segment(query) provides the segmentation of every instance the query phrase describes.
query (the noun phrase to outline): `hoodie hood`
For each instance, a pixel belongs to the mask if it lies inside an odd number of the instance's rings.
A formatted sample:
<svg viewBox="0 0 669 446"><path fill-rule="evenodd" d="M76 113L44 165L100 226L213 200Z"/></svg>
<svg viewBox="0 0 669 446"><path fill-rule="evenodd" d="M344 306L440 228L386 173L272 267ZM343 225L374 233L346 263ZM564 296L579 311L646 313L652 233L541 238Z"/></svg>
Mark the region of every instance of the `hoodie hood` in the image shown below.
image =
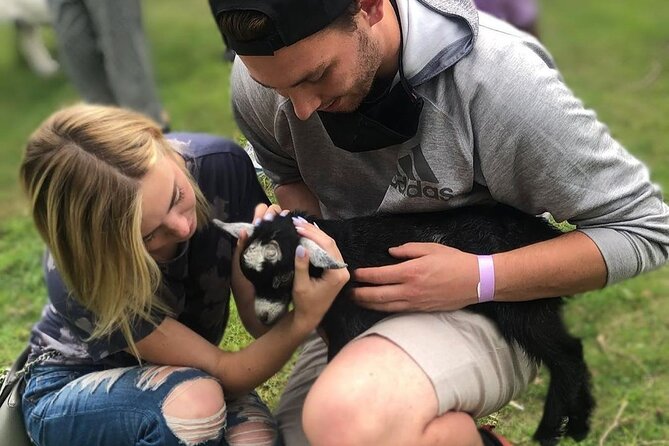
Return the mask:
<svg viewBox="0 0 669 446"><path fill-rule="evenodd" d="M443 72L469 53L473 48L479 29L477 10L471 0L395 0L397 4L404 42L403 47L403 55L404 75L411 85L418 86Z"/></svg>

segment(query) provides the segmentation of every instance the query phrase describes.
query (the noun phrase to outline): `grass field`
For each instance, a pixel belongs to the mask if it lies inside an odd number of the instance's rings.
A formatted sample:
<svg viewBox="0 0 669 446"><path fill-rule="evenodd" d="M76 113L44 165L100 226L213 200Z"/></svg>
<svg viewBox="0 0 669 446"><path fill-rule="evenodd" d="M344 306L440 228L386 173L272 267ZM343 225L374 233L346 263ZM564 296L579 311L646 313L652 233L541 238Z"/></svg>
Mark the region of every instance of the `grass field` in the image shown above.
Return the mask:
<svg viewBox="0 0 669 446"><path fill-rule="evenodd" d="M568 84L609 126L614 136L652 168L652 179L668 191L669 182L669 2L662 0L631 2L624 0L546 0L542 1L541 37L556 59ZM669 270L664 269L603 290L576 297L567 306L567 317L573 332L584 339L587 359L591 367L598 406L593 421L593 432L583 445L669 445ZM16 178L23 142L38 123L58 107L76 101L76 94L62 74L47 80L37 78L17 61L11 27L1 26L0 35L0 365L7 365L23 346L45 300L39 258L43 247L29 220ZM145 0L145 18L161 94L176 130L202 131L240 137L231 119L228 81L229 65L221 61L222 45L208 14L206 2L189 2L187 13L181 0ZM530 444L529 438L537 424L547 377L542 375L528 393L493 417L500 425L499 430L517 444ZM249 340L237 324L226 333L226 348L240 348ZM263 394L273 405L281 389L284 374L261 388Z"/></svg>

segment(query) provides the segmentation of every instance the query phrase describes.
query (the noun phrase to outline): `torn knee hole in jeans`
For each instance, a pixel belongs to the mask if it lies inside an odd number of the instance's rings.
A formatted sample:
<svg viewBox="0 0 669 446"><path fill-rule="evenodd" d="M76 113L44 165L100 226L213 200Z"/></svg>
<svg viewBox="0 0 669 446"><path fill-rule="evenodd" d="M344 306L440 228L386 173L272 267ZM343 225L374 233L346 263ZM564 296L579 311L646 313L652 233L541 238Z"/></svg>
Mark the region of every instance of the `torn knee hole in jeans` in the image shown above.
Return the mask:
<svg viewBox="0 0 669 446"><path fill-rule="evenodd" d="M197 419L188 419L170 416L166 414L163 415L169 428L175 436L187 446L191 446L208 441L220 438L222 433L225 428L226 416L226 409L225 404L218 412L208 417Z"/></svg>
<svg viewBox="0 0 669 446"><path fill-rule="evenodd" d="M219 384L212 378L195 378L176 385L165 399L162 405L163 415L167 425L172 432L180 441L189 446L221 438L226 425L226 407L222 392L218 395L211 392L211 383Z"/></svg>
<svg viewBox="0 0 669 446"><path fill-rule="evenodd" d="M227 430L225 434L225 439L230 446L271 446L275 444L276 440L276 429L270 424L265 421L251 421L235 426Z"/></svg>
<svg viewBox="0 0 669 446"><path fill-rule="evenodd" d="M108 394L113 385L127 372L133 369L135 367L128 367L124 368L116 368L87 374L73 381L60 390L63 391L69 387L78 387L77 391L81 392L88 389L91 393L95 392L100 385L106 382L105 390Z"/></svg>
<svg viewBox="0 0 669 446"><path fill-rule="evenodd" d="M272 416L269 410L262 401L256 394L248 394L230 401L228 406L228 410L230 421L233 425L225 431L225 441L231 446L271 446L276 443L278 432L276 421Z"/></svg>
<svg viewBox="0 0 669 446"><path fill-rule="evenodd" d="M126 373L137 367L126 367L124 368L115 368L102 371L89 373L71 382L67 387L77 387L79 392L86 390L91 392L95 392L99 386L105 383L105 391L108 393L114 384ZM149 366L142 368L142 373L138 376L137 388L143 391L150 390L157 390L166 380L172 373L181 370L188 369L184 367L158 366Z"/></svg>
<svg viewBox="0 0 669 446"><path fill-rule="evenodd" d="M141 390L156 390L163 384L172 373L183 370L189 369L185 367L161 366L150 366L143 368L142 373L138 376L137 388Z"/></svg>

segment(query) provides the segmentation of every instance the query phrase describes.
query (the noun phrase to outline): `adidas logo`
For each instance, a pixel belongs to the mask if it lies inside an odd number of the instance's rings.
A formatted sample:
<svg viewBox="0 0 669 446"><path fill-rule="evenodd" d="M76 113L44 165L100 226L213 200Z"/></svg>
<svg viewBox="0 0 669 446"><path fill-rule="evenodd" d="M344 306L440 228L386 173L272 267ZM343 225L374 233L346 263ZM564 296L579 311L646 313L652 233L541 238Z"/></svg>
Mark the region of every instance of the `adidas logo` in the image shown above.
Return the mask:
<svg viewBox="0 0 669 446"><path fill-rule="evenodd" d="M447 187L439 188L438 185L439 182L426 160L421 150L420 146L415 146L408 155L401 157L398 161L398 171L391 181L391 186L403 195L409 198L416 198L421 197L444 201L448 201L453 195L453 190Z"/></svg>

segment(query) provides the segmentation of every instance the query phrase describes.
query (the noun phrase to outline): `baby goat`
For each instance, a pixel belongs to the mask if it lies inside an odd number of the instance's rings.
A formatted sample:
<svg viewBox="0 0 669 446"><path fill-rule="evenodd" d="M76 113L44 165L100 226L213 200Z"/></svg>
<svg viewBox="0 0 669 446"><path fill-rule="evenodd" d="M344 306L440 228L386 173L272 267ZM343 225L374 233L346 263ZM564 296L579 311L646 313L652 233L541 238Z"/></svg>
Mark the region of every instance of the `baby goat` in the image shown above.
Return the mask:
<svg viewBox="0 0 669 446"><path fill-rule="evenodd" d="M312 241L298 236L291 219L296 213L262 222L256 227L246 223L225 223L215 220L216 225L236 237L243 228L250 237L241 257L241 271L256 287L256 314L262 322L271 324L287 311L291 298L295 248L300 244L307 248L311 262L310 275L317 277L327 268L357 268L393 264L401 261L389 255L388 248L410 242L435 242L478 255L503 252L556 237L561 233L542 218L530 216L505 205L482 205L441 212L391 215L378 215L341 220L322 220L304 216L307 220L314 222L336 242L346 264L337 263ZM533 360L544 363L550 372L550 380L542 419L534 436L543 446L556 445L564 433L578 441L584 439L589 430L589 419L595 404L590 389L590 376L584 359L581 341L568 333L561 317L562 297L518 302L489 302L468 306L466 310L481 314L494 321L506 341L518 343ZM358 307L348 296L353 283L349 281L322 320L321 325L328 342L329 360L348 342L388 314Z"/></svg>

